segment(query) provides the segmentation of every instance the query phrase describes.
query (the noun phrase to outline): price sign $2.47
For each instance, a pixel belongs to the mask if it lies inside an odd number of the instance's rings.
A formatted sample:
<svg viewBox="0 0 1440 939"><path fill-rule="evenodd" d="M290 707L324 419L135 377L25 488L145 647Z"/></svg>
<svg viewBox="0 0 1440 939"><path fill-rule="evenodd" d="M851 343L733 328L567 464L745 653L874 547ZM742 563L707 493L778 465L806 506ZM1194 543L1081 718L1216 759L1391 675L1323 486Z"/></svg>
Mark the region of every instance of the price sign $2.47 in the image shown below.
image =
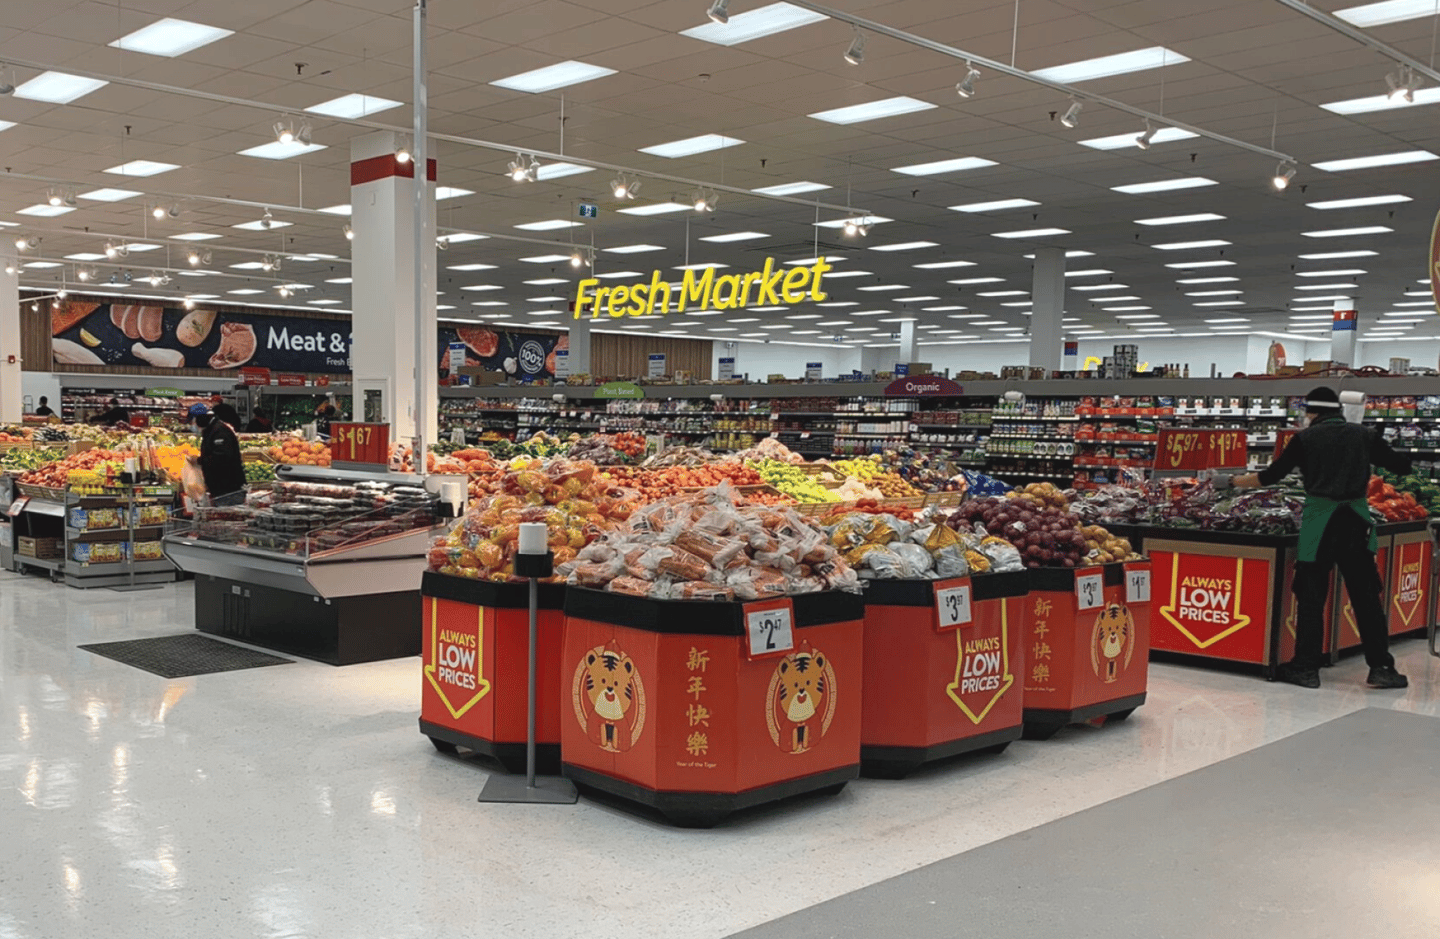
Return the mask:
<svg viewBox="0 0 1440 939"><path fill-rule="evenodd" d="M793 609L788 605L745 612L750 657L788 652L794 648L794 632Z"/></svg>

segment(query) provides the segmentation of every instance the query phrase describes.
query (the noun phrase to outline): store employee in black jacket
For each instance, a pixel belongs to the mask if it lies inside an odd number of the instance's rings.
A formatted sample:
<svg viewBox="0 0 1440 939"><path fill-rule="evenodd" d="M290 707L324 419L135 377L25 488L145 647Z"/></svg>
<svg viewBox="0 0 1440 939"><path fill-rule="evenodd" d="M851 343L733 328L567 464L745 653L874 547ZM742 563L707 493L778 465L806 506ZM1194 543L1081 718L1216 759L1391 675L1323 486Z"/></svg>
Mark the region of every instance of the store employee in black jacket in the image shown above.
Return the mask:
<svg viewBox="0 0 1440 939"><path fill-rule="evenodd" d="M203 475L206 489L214 503L245 490L246 480L238 437L232 427L217 417L203 404L195 404L188 411L193 427L202 435L199 458L191 457L198 465Z"/></svg>
<svg viewBox="0 0 1440 939"><path fill-rule="evenodd" d="M1301 472L1306 495L1293 586L1297 600L1295 657L1277 670L1278 679L1309 688L1319 688L1323 635L1323 612L1329 591L1329 572L1337 566L1348 590L1369 671L1368 685L1380 688L1405 688L1409 681L1394 668L1375 557L1378 539L1366 496L1372 464L1402 475L1411 471L1411 462L1405 455L1395 452L1380 435L1361 425L1346 422L1336 391L1322 386L1308 394L1305 406L1310 425L1294 437L1283 452L1260 473L1237 476L1232 481L1240 489L1275 484L1296 468Z"/></svg>

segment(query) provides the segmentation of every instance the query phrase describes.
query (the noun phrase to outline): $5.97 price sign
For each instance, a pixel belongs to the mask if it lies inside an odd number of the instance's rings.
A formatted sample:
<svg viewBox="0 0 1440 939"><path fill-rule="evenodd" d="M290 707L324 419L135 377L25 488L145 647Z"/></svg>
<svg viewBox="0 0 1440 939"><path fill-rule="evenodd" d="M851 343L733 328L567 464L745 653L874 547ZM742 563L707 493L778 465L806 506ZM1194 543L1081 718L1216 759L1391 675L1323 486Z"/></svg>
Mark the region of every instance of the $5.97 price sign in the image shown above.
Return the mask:
<svg viewBox="0 0 1440 939"><path fill-rule="evenodd" d="M937 631L945 632L973 622L972 595L970 578L958 578L952 580L938 581L934 587L935 605L937 620Z"/></svg>
<svg viewBox="0 0 1440 939"><path fill-rule="evenodd" d="M331 447L332 459L347 462L388 466L390 446L389 439L389 426L384 424L352 423L333 423L332 428Z"/></svg>
<svg viewBox="0 0 1440 939"><path fill-rule="evenodd" d="M1159 434L1154 467L1159 470L1197 470L1218 468L1243 467L1247 461L1248 438L1243 430L1204 430L1162 429Z"/></svg>
<svg viewBox="0 0 1440 939"><path fill-rule="evenodd" d="M744 606L744 613L749 655L751 659L772 655L782 655L794 649L794 614L792 602L788 599L748 604Z"/></svg>

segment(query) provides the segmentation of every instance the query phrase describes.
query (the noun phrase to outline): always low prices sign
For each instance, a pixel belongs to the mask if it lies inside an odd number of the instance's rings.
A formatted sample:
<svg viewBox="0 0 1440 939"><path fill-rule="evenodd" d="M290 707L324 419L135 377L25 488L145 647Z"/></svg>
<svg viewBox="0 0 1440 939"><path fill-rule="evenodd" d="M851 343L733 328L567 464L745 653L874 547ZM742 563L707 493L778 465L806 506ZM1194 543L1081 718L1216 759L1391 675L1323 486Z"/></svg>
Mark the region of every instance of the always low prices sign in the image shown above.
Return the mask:
<svg viewBox="0 0 1440 939"><path fill-rule="evenodd" d="M678 288L665 279L659 270L653 271L650 282L601 287L599 279L589 278L579 281L573 307L575 320L588 310L591 318L597 318L603 309L610 317L653 315L658 307L661 315L669 314L673 299L679 314L691 310L728 310L751 306L789 306L807 302L824 302L828 297L822 290L823 276L833 268L823 257L809 266L779 266L774 258L767 258L762 270L742 274L716 276L716 269L687 270Z"/></svg>
<svg viewBox="0 0 1440 939"><path fill-rule="evenodd" d="M1152 622L1152 648L1250 663L1263 664L1270 603L1271 562L1262 558L1217 556L1156 549L1152 551L1155 612Z"/></svg>

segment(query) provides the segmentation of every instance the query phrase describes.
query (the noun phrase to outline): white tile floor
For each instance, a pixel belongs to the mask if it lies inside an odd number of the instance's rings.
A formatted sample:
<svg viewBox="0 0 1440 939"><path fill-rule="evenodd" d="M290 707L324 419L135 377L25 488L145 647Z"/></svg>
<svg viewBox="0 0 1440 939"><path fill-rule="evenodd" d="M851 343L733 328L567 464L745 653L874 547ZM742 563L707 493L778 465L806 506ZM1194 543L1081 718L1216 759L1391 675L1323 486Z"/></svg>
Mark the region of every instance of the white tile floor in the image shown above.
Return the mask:
<svg viewBox="0 0 1440 939"><path fill-rule="evenodd" d="M712 831L673 830L585 800L572 808L477 805L483 770L438 755L418 732L419 668L415 659L338 669L309 662L170 682L75 648L81 643L163 635L191 629L193 617L188 584L134 594L76 591L0 572L0 939L300 937L395 939L414 937L553 937L598 928L633 939L714 939L1227 758L1369 705L1437 714L1440 664L1412 640L1395 649L1413 684L1407 693L1365 691L1363 662L1352 659L1325 673L1326 687L1317 693L1213 671L1153 666L1149 702L1125 725L1069 731L1046 743L1016 743L1001 757L958 762L902 782L859 781L841 795L768 811Z"/></svg>

